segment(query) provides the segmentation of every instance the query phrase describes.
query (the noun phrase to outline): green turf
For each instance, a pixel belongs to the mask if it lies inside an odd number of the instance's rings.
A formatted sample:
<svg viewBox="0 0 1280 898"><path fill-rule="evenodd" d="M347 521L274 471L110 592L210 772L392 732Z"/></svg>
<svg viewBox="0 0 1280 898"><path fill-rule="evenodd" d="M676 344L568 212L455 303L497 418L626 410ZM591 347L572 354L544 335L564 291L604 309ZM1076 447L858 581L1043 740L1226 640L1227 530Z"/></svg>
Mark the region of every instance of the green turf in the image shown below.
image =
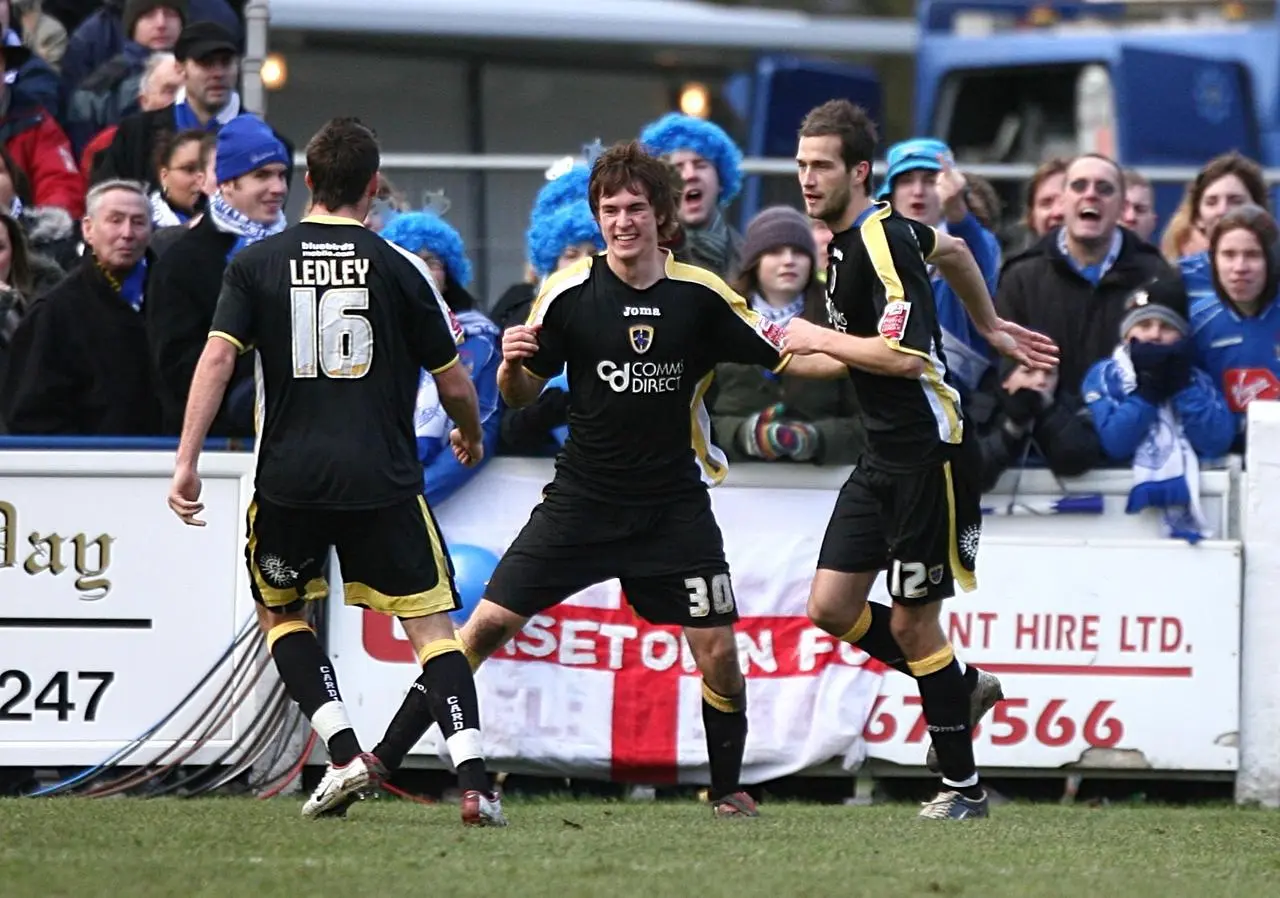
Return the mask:
<svg viewBox="0 0 1280 898"><path fill-rule="evenodd" d="M753 821L715 821L704 806L681 802L509 801L507 811L514 825L505 830L462 830L453 806L426 807L392 799L364 802L353 809L349 820L303 821L296 800L255 801L250 799L158 800L0 799L0 894L7 898L202 896L269 898L280 896L495 898L675 896L926 896L1159 898L1280 895L1280 815L1269 811L1223 808L1000 806L990 820L956 823L916 820L913 806L842 807L776 803L764 806L764 817Z"/></svg>

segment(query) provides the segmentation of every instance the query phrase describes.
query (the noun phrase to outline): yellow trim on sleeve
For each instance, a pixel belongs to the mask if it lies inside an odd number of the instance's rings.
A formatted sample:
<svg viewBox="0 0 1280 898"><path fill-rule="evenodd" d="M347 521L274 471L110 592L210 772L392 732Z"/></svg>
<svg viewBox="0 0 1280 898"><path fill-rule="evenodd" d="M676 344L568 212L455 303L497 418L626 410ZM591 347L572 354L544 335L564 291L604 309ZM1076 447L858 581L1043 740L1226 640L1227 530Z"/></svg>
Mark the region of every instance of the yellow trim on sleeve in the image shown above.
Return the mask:
<svg viewBox="0 0 1280 898"><path fill-rule="evenodd" d="M230 334L223 331L214 330L209 332L208 338L220 338L231 344L241 353L247 352L247 347L240 340Z"/></svg>
<svg viewBox="0 0 1280 898"><path fill-rule="evenodd" d="M526 324L531 326L542 323L551 305L552 301L572 287L582 285L589 277L594 257L588 256L581 259L564 269L553 273L546 278L540 292L533 302Z"/></svg>
<svg viewBox="0 0 1280 898"><path fill-rule="evenodd" d="M782 357L778 365L772 369L773 373L776 374L782 373L789 365L793 357L792 353L785 353Z"/></svg>
<svg viewBox="0 0 1280 898"><path fill-rule="evenodd" d="M446 371L460 362L460 355L455 354L451 361L444 365L435 369L429 369L429 373L433 375L437 375Z"/></svg>

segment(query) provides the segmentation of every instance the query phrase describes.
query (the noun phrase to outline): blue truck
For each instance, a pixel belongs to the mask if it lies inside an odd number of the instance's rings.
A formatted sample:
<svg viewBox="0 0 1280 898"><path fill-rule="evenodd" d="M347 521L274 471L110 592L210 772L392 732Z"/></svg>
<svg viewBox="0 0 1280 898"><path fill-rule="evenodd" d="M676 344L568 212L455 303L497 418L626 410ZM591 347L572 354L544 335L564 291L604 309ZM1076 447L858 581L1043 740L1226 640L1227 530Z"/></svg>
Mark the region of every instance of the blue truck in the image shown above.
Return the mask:
<svg viewBox="0 0 1280 898"><path fill-rule="evenodd" d="M947 140L962 163L1037 163L1048 156L1095 150L1113 155L1128 166L1196 166L1233 148L1269 167L1280 166L1280 7L1275 3L1209 2L1017 2L1013 0L921 0L918 9L920 32L916 66L915 131ZM1182 184L1158 185L1157 208L1163 221L1173 211L1182 194Z"/></svg>

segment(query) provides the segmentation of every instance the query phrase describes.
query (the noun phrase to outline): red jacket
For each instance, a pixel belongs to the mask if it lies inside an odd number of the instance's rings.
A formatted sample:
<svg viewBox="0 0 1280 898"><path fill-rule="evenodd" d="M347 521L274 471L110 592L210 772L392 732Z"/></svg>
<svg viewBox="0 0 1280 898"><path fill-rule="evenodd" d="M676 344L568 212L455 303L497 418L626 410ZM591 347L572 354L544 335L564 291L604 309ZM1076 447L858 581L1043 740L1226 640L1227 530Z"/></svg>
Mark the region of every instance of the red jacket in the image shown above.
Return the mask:
<svg viewBox="0 0 1280 898"><path fill-rule="evenodd" d="M14 162L27 176L31 184L34 206L56 206L65 209L75 219L81 218L85 210L86 181L78 167L68 137L50 113L42 108L36 107L9 112L0 123L0 139Z"/></svg>
<svg viewBox="0 0 1280 898"><path fill-rule="evenodd" d="M110 125L102 130L87 143L81 155L80 170L87 183L90 179L97 155L110 146L118 129L118 125Z"/></svg>

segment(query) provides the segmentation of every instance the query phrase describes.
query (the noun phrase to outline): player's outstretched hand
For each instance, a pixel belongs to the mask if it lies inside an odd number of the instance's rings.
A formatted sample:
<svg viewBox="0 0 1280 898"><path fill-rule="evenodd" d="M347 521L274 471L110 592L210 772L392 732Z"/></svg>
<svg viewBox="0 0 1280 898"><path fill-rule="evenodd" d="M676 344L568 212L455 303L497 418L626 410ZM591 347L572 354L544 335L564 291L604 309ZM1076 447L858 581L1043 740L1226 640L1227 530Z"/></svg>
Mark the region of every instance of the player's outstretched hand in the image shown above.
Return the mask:
<svg viewBox="0 0 1280 898"><path fill-rule="evenodd" d="M450 433L450 443L452 451L460 463L467 467L473 467L483 460L484 454L483 442L470 444L458 428L453 428Z"/></svg>
<svg viewBox="0 0 1280 898"><path fill-rule="evenodd" d="M822 340L829 336L829 331L806 320L797 317L792 319L785 328L783 346L784 352L796 355L808 355L819 352Z"/></svg>
<svg viewBox="0 0 1280 898"><path fill-rule="evenodd" d="M503 359L508 362L516 362L535 355L539 347L537 335L540 326L514 325L504 332L502 340Z"/></svg>
<svg viewBox="0 0 1280 898"><path fill-rule="evenodd" d="M188 525L204 527L206 522L195 517L204 510L204 505L199 500L202 488L201 479L194 469L177 469L174 474L168 498L169 507Z"/></svg>
<svg viewBox="0 0 1280 898"><path fill-rule="evenodd" d="M1059 360L1059 348L1050 338L1003 319L996 319L996 323L989 332L983 334L989 343L1000 353L1016 360L1030 368L1051 370L1057 367Z"/></svg>

